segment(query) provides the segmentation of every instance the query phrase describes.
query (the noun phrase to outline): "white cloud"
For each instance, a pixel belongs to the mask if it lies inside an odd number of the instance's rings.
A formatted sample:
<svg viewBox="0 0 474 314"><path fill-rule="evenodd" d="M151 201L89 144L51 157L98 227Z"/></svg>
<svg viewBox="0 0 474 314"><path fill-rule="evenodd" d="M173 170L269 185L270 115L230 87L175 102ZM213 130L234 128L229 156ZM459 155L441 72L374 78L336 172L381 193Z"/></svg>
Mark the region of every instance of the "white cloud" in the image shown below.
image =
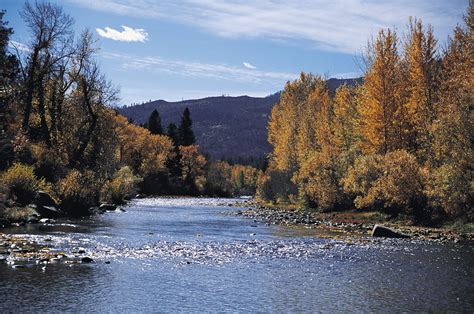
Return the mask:
<svg viewBox="0 0 474 314"><path fill-rule="evenodd" d="M20 42L15 41L11 40L8 43L8 45L9 47L19 51L29 53L33 51L26 45Z"/></svg>
<svg viewBox="0 0 474 314"><path fill-rule="evenodd" d="M145 42L148 38L148 33L143 29L134 29L130 27L122 25L123 31L119 31L109 27L104 27L106 29L96 28L97 33L102 37L118 41L133 42Z"/></svg>
<svg viewBox="0 0 474 314"><path fill-rule="evenodd" d="M281 87L286 81L296 79L300 74L294 73L268 71L246 68L224 64L216 64L164 58L159 56L139 57L135 57L124 54L102 52L101 54L105 58L119 61L122 67L129 70L151 71L165 73L171 75L178 75L186 77L195 77L242 82L268 86L268 85Z"/></svg>
<svg viewBox="0 0 474 314"><path fill-rule="evenodd" d="M247 62L243 62L244 67L250 69L256 69L256 67L251 64Z"/></svg>
<svg viewBox="0 0 474 314"><path fill-rule="evenodd" d="M400 31L404 31L409 16L416 16L433 25L437 35L443 42L455 25L461 21L461 17L465 12L468 4L463 1L428 0L401 0L397 1L363 0L266 0L254 1L232 0L164 0L160 1L150 0L66 0L87 8L120 15L168 20L197 27L219 36L254 38L262 37L275 40L290 41L309 40L309 46L314 48L356 54L364 47L369 37L383 27L395 27Z"/></svg>

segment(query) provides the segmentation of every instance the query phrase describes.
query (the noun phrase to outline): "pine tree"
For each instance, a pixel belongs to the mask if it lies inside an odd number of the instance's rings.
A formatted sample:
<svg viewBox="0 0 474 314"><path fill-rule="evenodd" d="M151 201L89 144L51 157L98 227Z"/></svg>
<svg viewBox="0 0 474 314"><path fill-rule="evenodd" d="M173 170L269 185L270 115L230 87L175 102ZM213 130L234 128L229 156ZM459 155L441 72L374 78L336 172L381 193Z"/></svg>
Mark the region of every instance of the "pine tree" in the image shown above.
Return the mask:
<svg viewBox="0 0 474 314"><path fill-rule="evenodd" d="M160 116L157 110L155 110L157 109L153 110L149 117L147 125L147 127L151 134L159 135L163 134L163 130Z"/></svg>
<svg viewBox="0 0 474 314"><path fill-rule="evenodd" d="M173 142L176 147L180 145L178 128L177 127L174 123L170 123L167 127L167 136L171 138Z"/></svg>
<svg viewBox="0 0 474 314"><path fill-rule="evenodd" d="M184 146L188 146L194 144L195 142L195 138L194 133L192 129L192 121L190 117L190 112L188 108L186 108L183 113L181 120L181 122L178 129L179 133L180 145Z"/></svg>
<svg viewBox="0 0 474 314"><path fill-rule="evenodd" d="M179 184L179 180L181 179L181 172L180 160L181 158L179 149L180 143L178 128L174 123L170 123L167 128L167 136L173 141L174 147L174 157L170 158L167 162L167 166L169 171L169 174L172 179L172 183L175 185Z"/></svg>

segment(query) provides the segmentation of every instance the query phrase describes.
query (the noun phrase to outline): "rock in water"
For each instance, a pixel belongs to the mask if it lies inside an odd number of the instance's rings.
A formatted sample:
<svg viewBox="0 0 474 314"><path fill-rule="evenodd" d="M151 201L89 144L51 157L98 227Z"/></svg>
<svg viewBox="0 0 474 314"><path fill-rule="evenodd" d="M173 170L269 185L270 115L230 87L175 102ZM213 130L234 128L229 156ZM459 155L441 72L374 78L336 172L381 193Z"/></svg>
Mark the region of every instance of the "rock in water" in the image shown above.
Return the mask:
<svg viewBox="0 0 474 314"><path fill-rule="evenodd" d="M47 218L43 218L38 221L41 223L53 223L56 221L53 219Z"/></svg>
<svg viewBox="0 0 474 314"><path fill-rule="evenodd" d="M115 211L117 207L118 206L116 206L112 204L104 203L100 205L99 208L100 211Z"/></svg>
<svg viewBox="0 0 474 314"><path fill-rule="evenodd" d="M372 231L372 236L375 237L398 238L410 238L410 236L383 226L377 225L375 225Z"/></svg>
<svg viewBox="0 0 474 314"><path fill-rule="evenodd" d="M81 260L82 263L91 263L95 261L91 258L89 257L83 257Z"/></svg>

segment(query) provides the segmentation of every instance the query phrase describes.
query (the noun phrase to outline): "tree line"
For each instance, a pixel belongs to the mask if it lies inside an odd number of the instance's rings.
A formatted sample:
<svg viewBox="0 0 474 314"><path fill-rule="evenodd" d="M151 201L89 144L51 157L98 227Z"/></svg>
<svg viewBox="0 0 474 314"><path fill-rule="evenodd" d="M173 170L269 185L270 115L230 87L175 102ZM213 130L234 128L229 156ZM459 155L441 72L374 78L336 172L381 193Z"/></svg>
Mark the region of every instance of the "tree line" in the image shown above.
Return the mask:
<svg viewBox="0 0 474 314"><path fill-rule="evenodd" d="M433 222L450 217L458 217L472 221L474 217L473 146L474 139L473 118L473 98L474 74L472 62L473 50L473 8L471 3L463 26L457 26L445 49L440 51L431 26L423 24L420 19L410 19L404 39L400 40L394 29L382 29L370 43L363 59L365 70L362 84L353 87L341 86L332 97L324 79L318 76L302 73L299 79L287 83L278 104L273 108L268 126L268 139L273 147L267 171L259 178L257 195L263 200L281 203L295 203L305 207L328 211L344 209L381 210L397 215L406 214L421 222Z"/></svg>
<svg viewBox="0 0 474 314"><path fill-rule="evenodd" d="M60 205L64 212L77 215L87 214L89 208L103 202L121 203L139 193L149 194L226 195L254 193L258 172L255 168L209 161L201 154L196 144L189 110L185 109L179 127L171 123L165 131L161 125L158 112L153 112L146 126L135 125L113 110L118 101L118 90L101 72L94 58L97 52L96 43L91 33L87 30L78 35L73 30L74 20L58 5L45 2L26 2L21 14L30 32L30 42L12 52L8 45L13 31L3 19L5 12L0 12L0 211L29 204L40 190L48 192Z"/></svg>

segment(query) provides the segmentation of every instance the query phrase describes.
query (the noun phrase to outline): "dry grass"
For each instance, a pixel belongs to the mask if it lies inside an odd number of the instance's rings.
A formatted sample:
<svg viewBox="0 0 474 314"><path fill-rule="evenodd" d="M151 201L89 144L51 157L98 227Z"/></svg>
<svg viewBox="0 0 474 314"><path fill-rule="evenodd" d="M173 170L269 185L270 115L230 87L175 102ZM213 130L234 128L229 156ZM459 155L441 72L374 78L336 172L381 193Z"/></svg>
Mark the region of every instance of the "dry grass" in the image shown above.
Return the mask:
<svg viewBox="0 0 474 314"><path fill-rule="evenodd" d="M33 209L26 207L12 207L10 208L6 208L2 210L0 216L1 216L8 220L12 222L15 222L24 221L27 217L32 215L36 213Z"/></svg>

